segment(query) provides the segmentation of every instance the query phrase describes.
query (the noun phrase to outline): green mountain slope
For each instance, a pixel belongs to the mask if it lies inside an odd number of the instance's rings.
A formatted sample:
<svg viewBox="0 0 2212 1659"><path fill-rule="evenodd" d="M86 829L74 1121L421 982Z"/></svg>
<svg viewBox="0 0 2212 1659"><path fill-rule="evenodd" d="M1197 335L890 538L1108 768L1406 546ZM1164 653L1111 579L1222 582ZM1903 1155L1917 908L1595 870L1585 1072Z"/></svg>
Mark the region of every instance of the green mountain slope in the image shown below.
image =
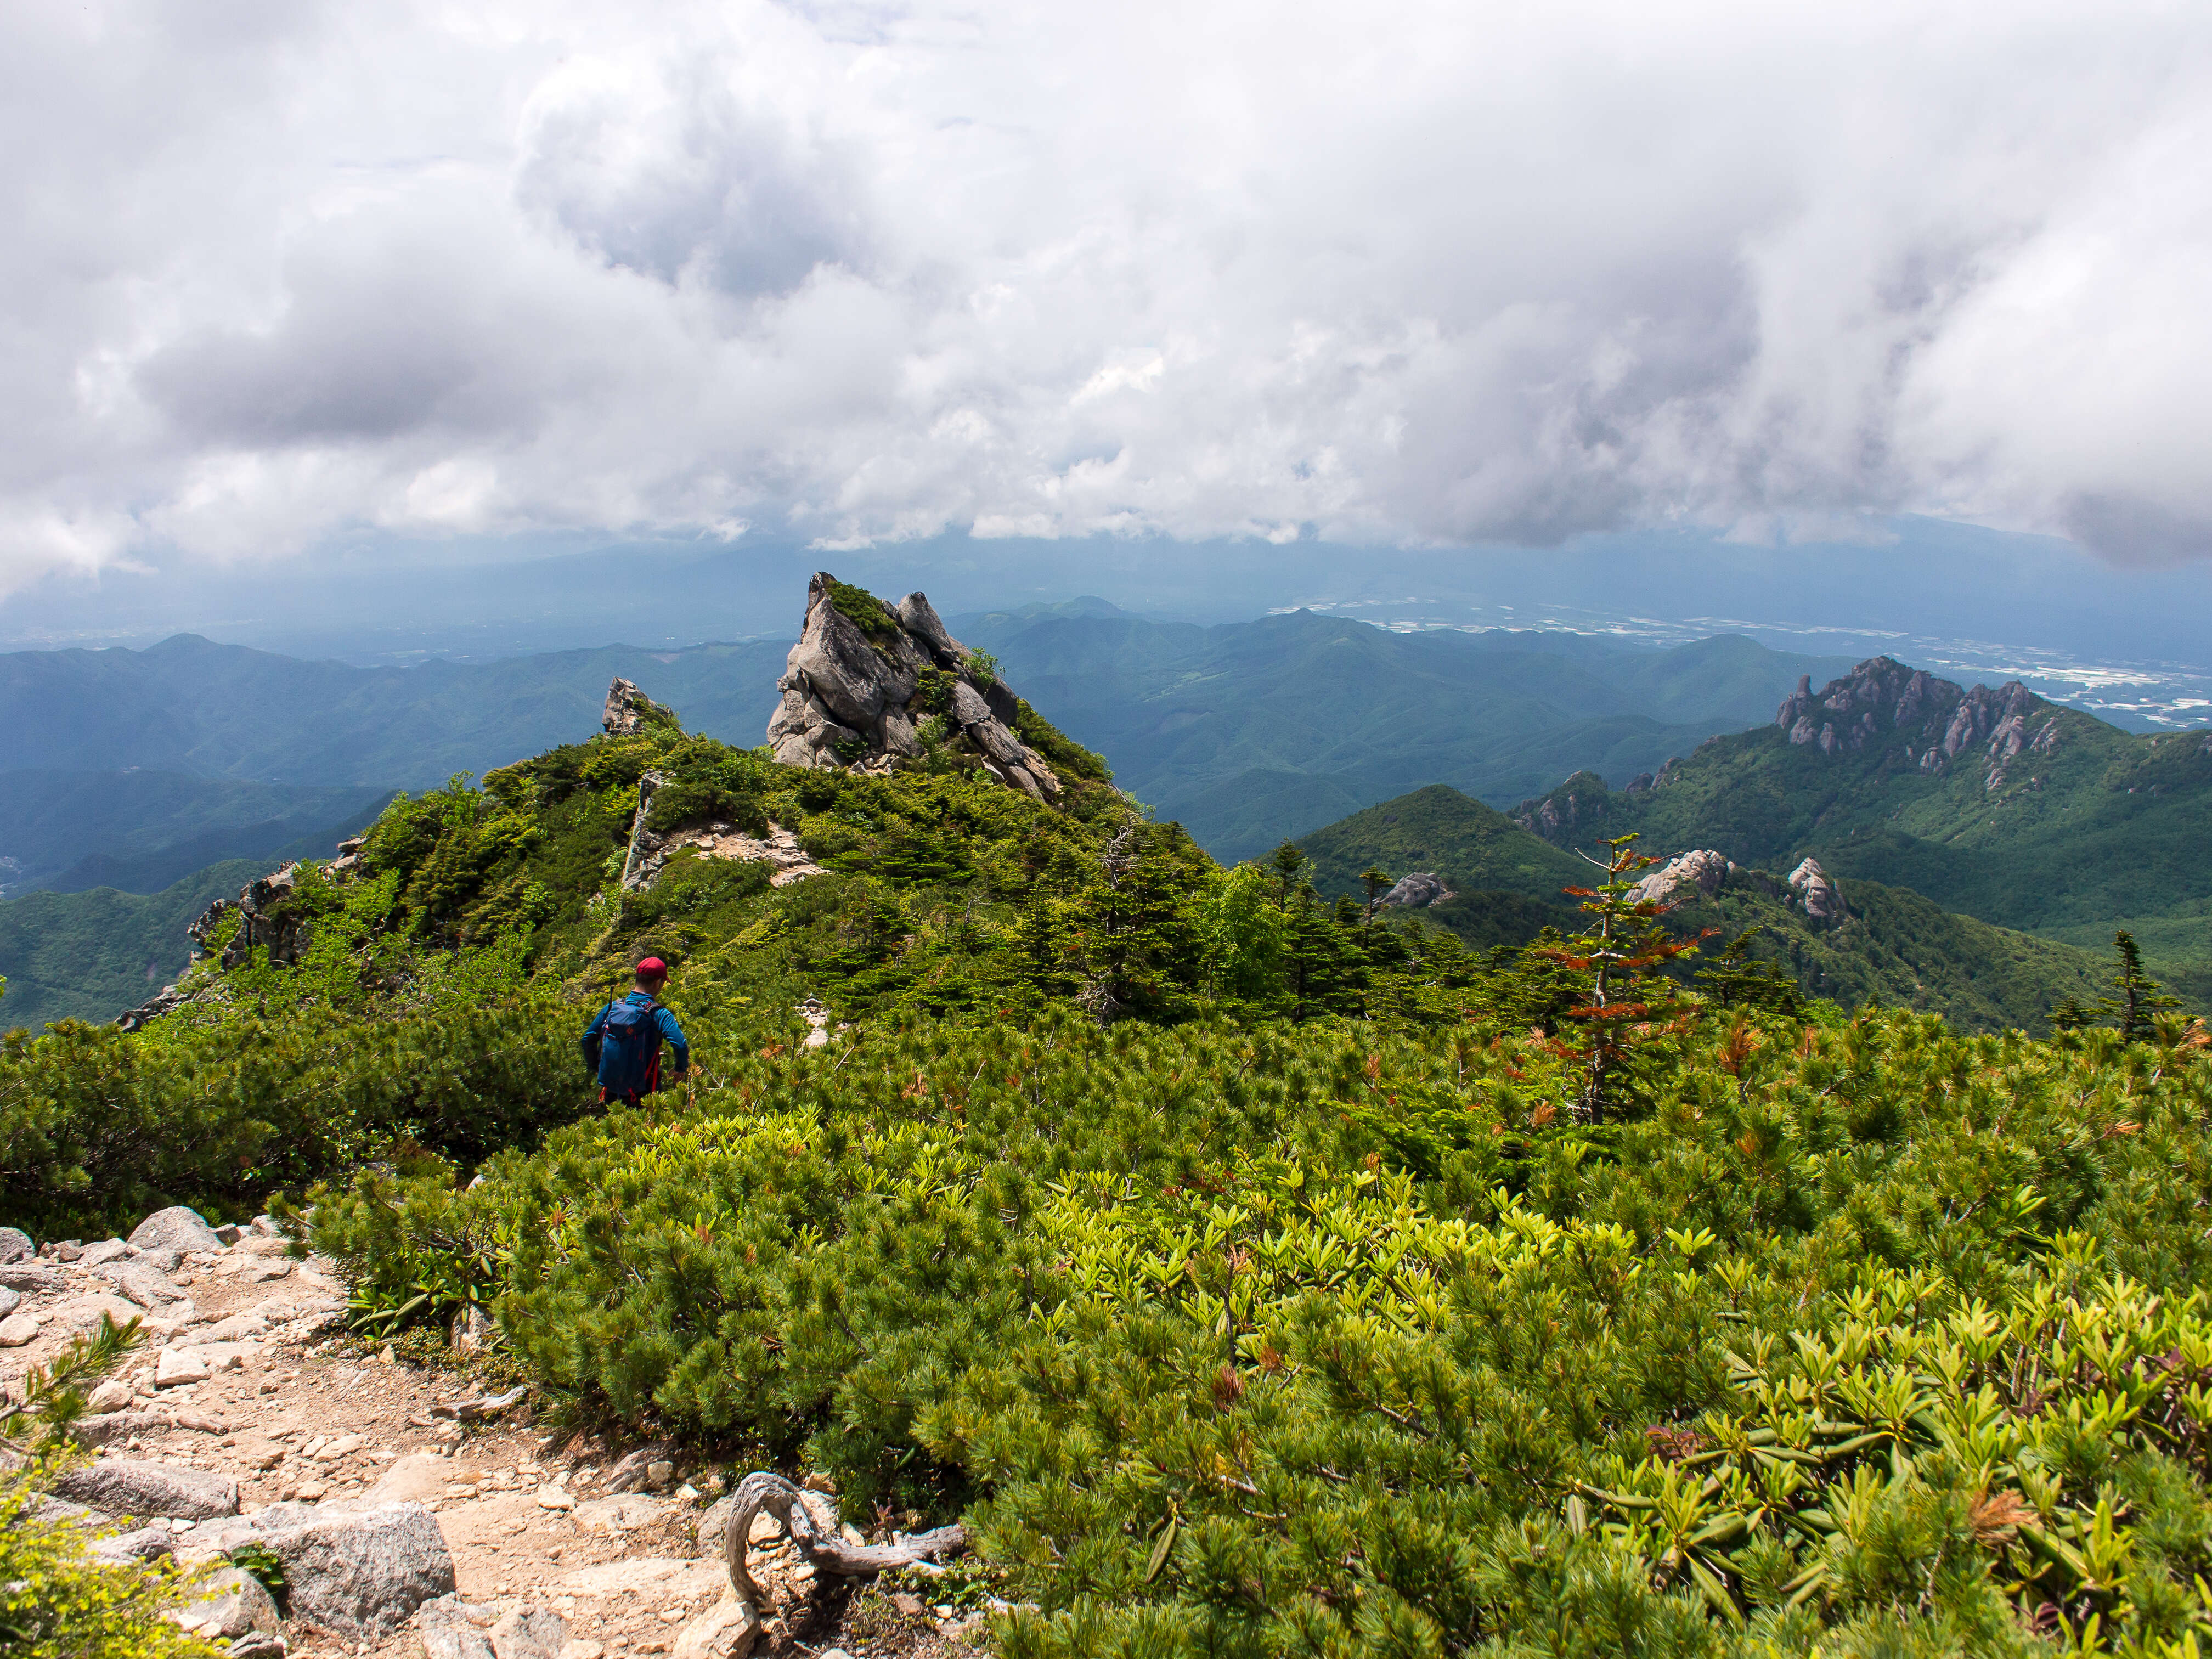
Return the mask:
<svg viewBox="0 0 2212 1659"><path fill-rule="evenodd" d="M2131 734L2012 686L1964 690L1886 659L1875 659L1814 693L1808 686L1785 701L1780 721L1706 743L1647 790L1618 790L1583 774L1515 809L1516 821L1564 846L1637 829L1656 852L1709 846L1741 862L1784 869L1810 853L1833 873L1911 888L1953 911L2085 945L2108 944L2115 927L2130 927L2151 947L2154 964L2200 997L2212 989L2212 863L2202 853L2212 817L2212 732Z"/></svg>
<svg viewBox="0 0 2212 1659"><path fill-rule="evenodd" d="M104 885L147 895L159 891L210 864L233 858L267 859L294 842L312 836L319 856L327 856L330 844L374 817L392 792L377 787L270 785L152 770L115 772L17 770L0 775L0 890L13 895L34 889L67 893Z"/></svg>
<svg viewBox="0 0 2212 1659"><path fill-rule="evenodd" d="M2091 952L1953 914L1917 893L1860 878L1839 884L1849 914L1831 926L1814 921L1774 873L1747 867L1731 872L1711 894L1684 882L1668 895L1670 925L1683 933L1722 929L1711 950L1750 932L1749 956L1785 970L1803 994L1856 1007L1869 1000L1940 1013L1968 1030L2042 1029L2046 1014L2065 1000L2094 1000L2110 976L2101 958ZM1571 932L1581 923L1577 904L1560 890L1589 884L1597 878L1583 859L1532 834L1504 815L1444 786L1433 786L1360 812L1300 841L1324 893L1359 894L1361 872L1377 866L1394 878L1419 871L1442 876L1454 896L1418 913L1480 949L1528 943L1547 925Z"/></svg>
<svg viewBox="0 0 2212 1659"><path fill-rule="evenodd" d="M1842 664L1772 652L1747 639L1725 637L1660 652L1567 633L1391 632L1346 618L1302 612L1212 628L1152 623L1084 600L1067 606L957 619L961 637L988 649L1079 739L1108 756L1122 786L1187 827L1216 856L1233 863L1327 823L1344 811L1437 781L1501 805L1517 800L1581 766L1626 781L1711 735L1763 717L1800 674L1828 672Z"/></svg>
<svg viewBox="0 0 2212 1659"><path fill-rule="evenodd" d="M8 982L0 1000L0 1030L39 1027L65 1017L105 1023L183 975L191 959L185 928L216 898L231 896L270 868L266 860L242 860L210 866L156 893L138 895L103 888L70 893L36 892L0 902L0 974Z"/></svg>

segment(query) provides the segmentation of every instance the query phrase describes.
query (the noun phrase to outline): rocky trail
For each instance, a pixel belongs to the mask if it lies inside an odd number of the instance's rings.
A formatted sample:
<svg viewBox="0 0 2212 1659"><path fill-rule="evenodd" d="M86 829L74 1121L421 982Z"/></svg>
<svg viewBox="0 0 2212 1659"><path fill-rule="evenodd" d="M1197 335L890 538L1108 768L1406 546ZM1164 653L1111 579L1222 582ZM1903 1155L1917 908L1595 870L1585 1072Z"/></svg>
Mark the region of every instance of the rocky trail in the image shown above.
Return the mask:
<svg viewBox="0 0 2212 1659"><path fill-rule="evenodd" d="M208 1596L181 1616L230 1659L324 1659L374 1655L408 1659L605 1659L660 1653L683 1659L743 1659L749 1655L939 1659L988 1644L983 1599L963 1574L838 1574L814 1565L869 1543L903 1544L903 1534L866 1539L807 1495L820 1538L763 1512L750 1522L749 1565L758 1602L738 1600L721 1551L734 1501L720 1473L690 1467L667 1445L628 1448L541 1429L521 1389L491 1391L457 1367L416 1365L345 1334L343 1291L326 1260L295 1261L270 1222L213 1231L188 1209L150 1216L127 1240L46 1244L0 1228L0 1382L20 1396L22 1376L106 1316L141 1319L146 1341L95 1394L77 1432L95 1455L63 1477L48 1500L96 1533L98 1552L116 1559L167 1555L219 1570ZM253 1545L284 1575L283 1610L254 1578L224 1561Z"/></svg>

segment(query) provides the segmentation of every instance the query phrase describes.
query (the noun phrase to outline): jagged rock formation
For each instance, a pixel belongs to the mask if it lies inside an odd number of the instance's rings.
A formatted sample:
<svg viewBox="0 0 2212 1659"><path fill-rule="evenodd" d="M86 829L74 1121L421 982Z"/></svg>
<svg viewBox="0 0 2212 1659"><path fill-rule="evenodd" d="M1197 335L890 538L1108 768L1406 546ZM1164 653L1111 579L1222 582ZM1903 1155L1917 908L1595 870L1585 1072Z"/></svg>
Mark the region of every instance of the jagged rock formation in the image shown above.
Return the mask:
<svg viewBox="0 0 2212 1659"><path fill-rule="evenodd" d="M1941 775L1970 749L1983 745L1988 762L1987 787L1993 789L2003 783L2005 764L2025 751L2046 752L2057 745L2059 733L2057 709L2014 680L1993 690L1980 684L1968 690L1884 657L1869 659L1814 694L1808 675L1778 708L1775 721L1793 745L1816 744L1824 755L1893 744L1899 759L1927 775Z"/></svg>
<svg viewBox="0 0 2212 1659"><path fill-rule="evenodd" d="M1441 876L1432 872L1410 873L1401 878L1377 902L1380 906L1403 908L1428 908L1455 896Z"/></svg>
<svg viewBox="0 0 2212 1659"><path fill-rule="evenodd" d="M1717 893L1729 877L1737 872L1740 867L1715 849L1695 849L1684 853L1639 880L1631 890L1630 898L1636 902L1664 902L1682 884L1691 884L1709 897Z"/></svg>
<svg viewBox="0 0 2212 1659"><path fill-rule="evenodd" d="M924 594L914 592L893 608L821 571L811 580L804 628L778 685L783 701L768 726L767 739L779 763L804 768L884 770L922 756L932 741L963 745L992 775L1042 800L1054 800L1063 793L1060 781L1043 758L1014 734L1020 711L1013 692L951 635Z"/></svg>
<svg viewBox="0 0 2212 1659"><path fill-rule="evenodd" d="M241 918L240 925L221 951L220 966L228 970L246 962L254 946L265 947L271 964L289 966L295 963L312 945L313 929L307 917L285 903L295 889L300 866L295 862L246 885L236 899L216 900L186 930L199 956L215 954L214 938L224 918L235 911Z"/></svg>
<svg viewBox="0 0 2212 1659"><path fill-rule="evenodd" d="M602 718L602 730L610 736L634 735L650 726L674 724L674 712L645 696L635 684L617 676L611 681Z"/></svg>
<svg viewBox="0 0 2212 1659"><path fill-rule="evenodd" d="M1599 775L1585 771L1573 774L1560 787L1537 800L1523 804L1511 817L1519 827L1547 838L1555 838L1560 832L1593 826L1604 817L1607 789ZM1670 760L1661 775L1662 780L1676 763Z"/></svg>
<svg viewBox="0 0 2212 1659"><path fill-rule="evenodd" d="M1815 858L1808 856L1793 870L1786 879L1797 903L1801 904L1810 921L1816 922L1841 922L1848 913L1838 890Z"/></svg>

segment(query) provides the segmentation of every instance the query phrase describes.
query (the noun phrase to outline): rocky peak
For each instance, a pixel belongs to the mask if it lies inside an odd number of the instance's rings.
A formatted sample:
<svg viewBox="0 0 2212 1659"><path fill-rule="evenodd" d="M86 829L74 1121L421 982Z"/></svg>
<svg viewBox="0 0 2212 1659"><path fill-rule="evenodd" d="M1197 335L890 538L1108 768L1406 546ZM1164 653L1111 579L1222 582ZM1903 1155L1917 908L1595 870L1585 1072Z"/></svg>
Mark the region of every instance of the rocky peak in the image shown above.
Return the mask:
<svg viewBox="0 0 2212 1659"><path fill-rule="evenodd" d="M1838 923L1848 915L1838 890L1816 859L1808 856L1791 872L1786 880L1796 902L1801 904L1811 921Z"/></svg>
<svg viewBox="0 0 2212 1659"><path fill-rule="evenodd" d="M1694 849L1683 853L1638 882L1628 895L1633 902L1664 902L1680 887L1688 884L1709 897L1717 893L1729 877L1737 872L1739 866L1715 849Z"/></svg>
<svg viewBox="0 0 2212 1659"><path fill-rule="evenodd" d="M778 684L783 700L769 724L767 739L778 762L801 768L886 772L923 757L932 744L951 744L999 780L1041 800L1054 801L1062 794L1061 781L1044 758L1015 735L1020 714L1019 701L987 662L954 639L924 594L911 592L894 607L821 571L810 582L804 626Z"/></svg>
<svg viewBox="0 0 2212 1659"><path fill-rule="evenodd" d="M1815 693L1807 675L1778 707L1775 722L1792 745L1815 745L1826 755L1875 748L1925 775L1943 775L1967 750L1979 745L1986 750L1990 788L2002 782L2004 763L2027 749L2047 751L2058 741L2057 709L2014 680L1994 690L1978 684L1969 690L1882 655L1868 660Z"/></svg>
<svg viewBox="0 0 2212 1659"><path fill-rule="evenodd" d="M611 736L633 735L654 726L674 726L677 718L672 710L644 696L635 684L618 677L611 681L602 717L603 732Z"/></svg>
<svg viewBox="0 0 2212 1659"><path fill-rule="evenodd" d="M1433 872L1415 872L1401 878L1376 902L1380 906L1411 908L1431 907L1455 896L1441 876Z"/></svg>

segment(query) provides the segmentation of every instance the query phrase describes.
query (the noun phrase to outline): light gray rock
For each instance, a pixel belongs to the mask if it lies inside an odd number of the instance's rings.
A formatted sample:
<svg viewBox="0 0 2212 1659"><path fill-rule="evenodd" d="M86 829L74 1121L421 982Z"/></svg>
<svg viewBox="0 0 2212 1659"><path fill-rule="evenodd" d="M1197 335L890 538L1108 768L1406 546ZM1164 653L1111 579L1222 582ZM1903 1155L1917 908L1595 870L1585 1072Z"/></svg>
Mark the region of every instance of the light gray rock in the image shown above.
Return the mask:
<svg viewBox="0 0 2212 1659"><path fill-rule="evenodd" d="M967 658L968 649L954 638L924 593L919 591L908 594L895 608L900 624L930 651L940 668L955 668Z"/></svg>
<svg viewBox="0 0 2212 1659"><path fill-rule="evenodd" d="M21 1293L13 1289L0 1287L0 1320L14 1314L21 1305L22 1299Z"/></svg>
<svg viewBox="0 0 2212 1659"><path fill-rule="evenodd" d="M171 1531L165 1526L147 1527L94 1540L88 1552L94 1558L109 1562L143 1561L173 1554L174 1550Z"/></svg>
<svg viewBox="0 0 2212 1659"><path fill-rule="evenodd" d="M354 1641L380 1642L408 1621L424 1603L455 1589L453 1561L434 1515L420 1504L405 1503L335 1513L277 1504L258 1517L264 1540L284 1565L292 1617L319 1625Z"/></svg>
<svg viewBox="0 0 2212 1659"><path fill-rule="evenodd" d="M228 1659L288 1659L289 1644L283 1635L255 1632L237 1638L231 1643L228 1651Z"/></svg>
<svg viewBox="0 0 2212 1659"><path fill-rule="evenodd" d="M417 1632L426 1659L497 1659L489 1633L497 1616L492 1608L464 1601L457 1594L448 1594L423 1602L417 1619Z"/></svg>
<svg viewBox="0 0 2212 1659"><path fill-rule="evenodd" d="M54 1494L109 1513L201 1520L237 1514L240 1492L236 1480L217 1473L125 1460L102 1459L64 1473L52 1485Z"/></svg>
<svg viewBox="0 0 2212 1659"><path fill-rule="evenodd" d="M1428 908L1455 896L1440 875L1431 872L1415 872L1401 878L1378 901L1379 905L1397 908Z"/></svg>
<svg viewBox="0 0 2212 1659"><path fill-rule="evenodd" d="M566 1620L550 1607L526 1606L510 1611L492 1627L489 1638L495 1659L557 1659L568 1638Z"/></svg>
<svg viewBox="0 0 2212 1659"><path fill-rule="evenodd" d="M40 1328L40 1322L29 1314L18 1312L0 1318L0 1348L23 1347L37 1339Z"/></svg>
<svg viewBox="0 0 2212 1659"><path fill-rule="evenodd" d="M279 1632L282 1620L277 1605L264 1585L252 1575L235 1566L217 1571L204 1582L204 1595L178 1611L176 1620L180 1626L206 1639L230 1639L254 1632L272 1635Z"/></svg>
<svg viewBox="0 0 2212 1659"><path fill-rule="evenodd" d="M674 1449L673 1443L659 1441L637 1449L625 1455L614 1464L599 1490L601 1497L644 1490L647 1486L651 1465L672 1457Z"/></svg>
<svg viewBox="0 0 2212 1659"><path fill-rule="evenodd" d="M68 1281L62 1270L58 1267L33 1259L27 1259L0 1265L0 1287L32 1294L49 1294L66 1289Z"/></svg>
<svg viewBox="0 0 2212 1659"><path fill-rule="evenodd" d="M86 1267L96 1267L117 1260L127 1258L135 1254L131 1247L121 1238L112 1238L85 1246L78 1260L78 1265Z"/></svg>
<svg viewBox="0 0 2212 1659"><path fill-rule="evenodd" d="M671 710L644 696L635 684L617 677L611 681L602 717L602 730L610 736L633 735L655 725L674 725L675 717Z"/></svg>
<svg viewBox="0 0 2212 1659"><path fill-rule="evenodd" d="M185 1206L173 1206L147 1217L131 1234L128 1242L138 1250L173 1249L181 1254L197 1250L220 1251L223 1243L206 1221L195 1212Z"/></svg>
<svg viewBox="0 0 2212 1659"><path fill-rule="evenodd" d="M10 1227L0 1227L0 1263L12 1262L35 1255L35 1248L30 1237L21 1231Z"/></svg>
<svg viewBox="0 0 2212 1659"><path fill-rule="evenodd" d="M140 1261L131 1261L109 1269L107 1274L125 1297L141 1308L152 1311L186 1300L186 1293L154 1267Z"/></svg>
<svg viewBox="0 0 2212 1659"><path fill-rule="evenodd" d="M1708 896L1717 894L1737 866L1719 852L1711 849L1693 849L1680 855L1661 868L1644 877L1632 890L1630 898L1636 902L1664 902L1675 896L1678 889L1690 885Z"/></svg>
<svg viewBox="0 0 2212 1659"><path fill-rule="evenodd" d="M1838 890L1816 860L1808 856L1787 877L1788 884L1810 920L1818 922L1839 922L1849 914Z"/></svg>

